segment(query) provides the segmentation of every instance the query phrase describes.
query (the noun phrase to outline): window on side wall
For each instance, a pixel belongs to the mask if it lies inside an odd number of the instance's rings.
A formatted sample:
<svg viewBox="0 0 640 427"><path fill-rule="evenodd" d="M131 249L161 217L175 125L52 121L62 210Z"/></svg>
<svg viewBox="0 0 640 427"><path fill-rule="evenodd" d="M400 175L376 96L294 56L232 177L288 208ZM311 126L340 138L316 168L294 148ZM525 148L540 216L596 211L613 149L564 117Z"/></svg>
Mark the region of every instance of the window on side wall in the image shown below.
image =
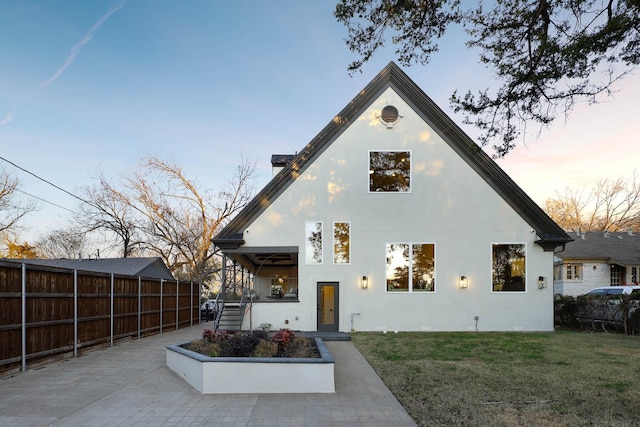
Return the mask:
<svg viewBox="0 0 640 427"><path fill-rule="evenodd" d="M334 222L333 233L333 260L334 264L350 264L350 222Z"/></svg>
<svg viewBox="0 0 640 427"><path fill-rule="evenodd" d="M411 188L411 151L369 151L369 192L410 192Z"/></svg>
<svg viewBox="0 0 640 427"><path fill-rule="evenodd" d="M323 245L322 241L323 233L323 223L320 221L307 221L305 224L305 260L307 264L322 264L323 260Z"/></svg>
<svg viewBox="0 0 640 427"><path fill-rule="evenodd" d="M388 243L386 246L386 288L388 292L431 292L435 291L435 245L430 243Z"/></svg>
<svg viewBox="0 0 640 427"><path fill-rule="evenodd" d="M567 280L579 281L582 280L582 272L583 268L582 264L566 264L565 275Z"/></svg>
<svg viewBox="0 0 640 427"><path fill-rule="evenodd" d="M526 244L515 244L492 244L492 290L495 292L522 292L526 291Z"/></svg>

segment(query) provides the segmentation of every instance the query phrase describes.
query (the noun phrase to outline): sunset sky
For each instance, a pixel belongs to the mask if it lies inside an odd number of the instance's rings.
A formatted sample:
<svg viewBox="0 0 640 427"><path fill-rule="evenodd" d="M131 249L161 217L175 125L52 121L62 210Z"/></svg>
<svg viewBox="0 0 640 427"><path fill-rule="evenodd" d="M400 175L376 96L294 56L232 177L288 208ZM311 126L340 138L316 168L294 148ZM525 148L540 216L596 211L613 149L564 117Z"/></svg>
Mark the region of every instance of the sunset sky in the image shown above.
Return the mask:
<svg viewBox="0 0 640 427"><path fill-rule="evenodd" d="M176 163L202 188L217 189L227 181L243 157L256 163L258 189L271 178L270 154L291 154L300 150L394 57L392 47L380 52L355 76L348 75L347 65L357 57L345 46L346 29L332 17L335 2L287 0L274 1L144 0L62 0L50 1L8 0L0 2L0 151L0 156L23 169L0 159L0 166L21 180L21 190L39 199L40 210L28 217L22 237L32 241L53 227L64 226L79 201L38 178L74 193L94 183L99 170L112 178L134 170L139 159L148 154ZM578 105L565 123L563 116L538 138L531 138L498 164L539 204L568 187L590 190L599 178L631 177L640 160L638 106L640 95L640 77L632 74L615 88L619 91L596 106ZM448 100L452 92L483 89L493 82L488 71L478 64L477 55L465 48L460 34L452 34L440 43L441 50L428 65L403 69L459 125L463 119L452 112ZM461 126L472 138L477 130L468 126Z"/></svg>

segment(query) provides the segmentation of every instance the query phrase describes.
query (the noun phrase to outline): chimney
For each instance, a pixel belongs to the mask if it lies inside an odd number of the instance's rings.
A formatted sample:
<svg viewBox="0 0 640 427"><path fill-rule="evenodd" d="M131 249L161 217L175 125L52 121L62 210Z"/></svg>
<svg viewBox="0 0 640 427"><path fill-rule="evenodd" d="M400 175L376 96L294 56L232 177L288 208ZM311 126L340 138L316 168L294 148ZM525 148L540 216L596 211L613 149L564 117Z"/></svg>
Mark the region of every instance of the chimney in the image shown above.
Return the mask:
<svg viewBox="0 0 640 427"><path fill-rule="evenodd" d="M272 170L272 175L275 176L284 168L294 159L296 155L291 155L275 154L271 156Z"/></svg>

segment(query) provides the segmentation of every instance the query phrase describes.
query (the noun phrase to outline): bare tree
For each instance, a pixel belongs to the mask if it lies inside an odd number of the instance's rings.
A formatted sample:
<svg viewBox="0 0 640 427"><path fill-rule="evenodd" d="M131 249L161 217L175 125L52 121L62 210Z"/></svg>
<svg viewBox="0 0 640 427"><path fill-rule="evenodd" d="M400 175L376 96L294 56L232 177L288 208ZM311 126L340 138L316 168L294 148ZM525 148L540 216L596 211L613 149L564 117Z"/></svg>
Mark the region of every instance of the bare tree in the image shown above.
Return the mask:
<svg viewBox="0 0 640 427"><path fill-rule="evenodd" d="M62 228L53 230L43 236L36 242L36 246L43 257L51 259L62 258L68 259L88 257L90 253L89 246L87 239L87 234L83 231L71 227L64 229Z"/></svg>
<svg viewBox="0 0 640 427"><path fill-rule="evenodd" d="M136 246L160 256L178 279L199 281L205 284L219 269L220 263L211 240L223 225L248 203L254 192L254 164L243 159L229 183L219 192L201 190L198 184L188 178L178 165L162 161L154 157L142 159L139 169L133 175L124 178L124 184L121 190L102 179L100 191L93 193L106 195L105 199L91 197L92 203L102 205L98 215L104 221L102 227L110 229L123 241L127 236L125 230L141 233L133 242ZM110 207L112 202L120 208ZM123 205L127 205L129 210L125 211Z"/></svg>
<svg viewBox="0 0 640 427"><path fill-rule="evenodd" d="M19 180L13 177L7 172L0 167L0 235L5 235L9 232L14 230L19 227L18 223L24 216L33 211L38 207L34 202L30 202L18 197L16 193L19 193Z"/></svg>
<svg viewBox="0 0 640 427"><path fill-rule="evenodd" d="M630 179L618 178L614 180L606 178L600 179L588 195L579 190L566 189L564 195L556 192L556 199L547 199L545 203L545 210L550 217L566 230L595 231L623 231L631 228L637 231L640 227L640 183L635 172Z"/></svg>
<svg viewBox="0 0 640 427"><path fill-rule="evenodd" d="M110 185L101 173L99 186L86 189L84 198L88 203L81 204L79 210L81 215L77 215L76 220L82 230L88 233L99 231L107 232L107 238L113 247L119 247L118 253L125 259L141 251L145 244L145 240L141 234L142 221L138 212L132 207L133 203L128 196Z"/></svg>

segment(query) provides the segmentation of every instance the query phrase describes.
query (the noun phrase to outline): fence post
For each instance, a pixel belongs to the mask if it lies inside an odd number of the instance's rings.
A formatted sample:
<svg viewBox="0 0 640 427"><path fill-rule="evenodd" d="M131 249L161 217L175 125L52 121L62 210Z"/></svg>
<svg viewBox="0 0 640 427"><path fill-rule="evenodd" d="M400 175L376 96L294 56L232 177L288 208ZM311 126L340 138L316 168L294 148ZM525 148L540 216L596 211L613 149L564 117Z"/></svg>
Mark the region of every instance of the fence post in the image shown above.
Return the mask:
<svg viewBox="0 0 640 427"><path fill-rule="evenodd" d="M73 357L78 357L78 291L77 270L75 269L73 270L74 290L74 338L73 353Z"/></svg>
<svg viewBox="0 0 640 427"><path fill-rule="evenodd" d="M138 316L137 323L138 331L137 338L140 339L141 335L141 276L138 276Z"/></svg>
<svg viewBox="0 0 640 427"><path fill-rule="evenodd" d="M26 264L22 262L21 267L21 303L22 307L21 320L21 342L22 364L22 372L26 372L26 362L27 358L26 351Z"/></svg>
<svg viewBox="0 0 640 427"><path fill-rule="evenodd" d="M110 313L110 346L113 347L114 331L114 275L115 274L111 273L110 278Z"/></svg>
<svg viewBox="0 0 640 427"><path fill-rule="evenodd" d="M160 321L160 333L164 332L163 331L163 284L164 280L160 278L160 311L159 315Z"/></svg>
<svg viewBox="0 0 640 427"><path fill-rule="evenodd" d="M179 280L176 280L176 330L180 329L179 328Z"/></svg>
<svg viewBox="0 0 640 427"><path fill-rule="evenodd" d="M189 302L190 308L190 326L193 326L193 283L191 280L190 285L190 304Z"/></svg>

